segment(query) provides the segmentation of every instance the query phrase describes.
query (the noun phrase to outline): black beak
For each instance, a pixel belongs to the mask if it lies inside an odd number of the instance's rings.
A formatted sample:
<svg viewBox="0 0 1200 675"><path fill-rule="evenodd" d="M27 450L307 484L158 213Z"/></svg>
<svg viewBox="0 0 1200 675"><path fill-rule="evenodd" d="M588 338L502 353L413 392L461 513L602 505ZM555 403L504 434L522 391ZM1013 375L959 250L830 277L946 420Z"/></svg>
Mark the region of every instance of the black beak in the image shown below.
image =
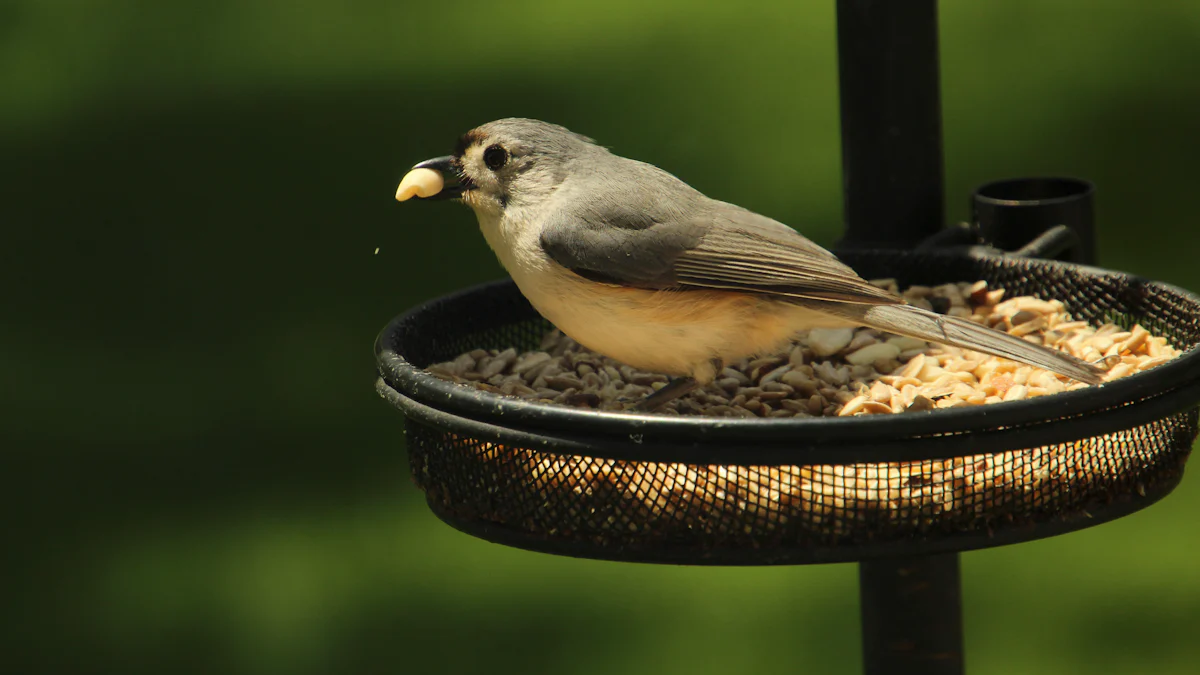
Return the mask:
<svg viewBox="0 0 1200 675"><path fill-rule="evenodd" d="M429 169L437 171L442 174L447 183L441 191L430 197L418 198L426 201L443 200L459 197L467 190L471 189L473 185L461 175L457 158L453 156L443 156L426 160L414 165L411 169ZM451 184L452 179L457 183Z"/></svg>

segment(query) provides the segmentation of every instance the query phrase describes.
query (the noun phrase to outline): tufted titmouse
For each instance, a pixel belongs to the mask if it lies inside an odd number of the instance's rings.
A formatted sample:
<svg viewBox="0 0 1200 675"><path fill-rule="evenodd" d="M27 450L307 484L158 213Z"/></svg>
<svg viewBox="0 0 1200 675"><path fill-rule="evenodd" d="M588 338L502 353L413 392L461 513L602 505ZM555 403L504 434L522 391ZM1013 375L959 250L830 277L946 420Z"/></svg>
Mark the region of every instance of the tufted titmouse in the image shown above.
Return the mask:
<svg viewBox="0 0 1200 675"><path fill-rule="evenodd" d="M1091 384L1100 383L1103 369L1074 357L968 321L907 305L902 298L868 283L829 252L779 222L731 204L712 200L658 167L612 154L586 137L543 121L509 118L485 124L461 136L453 155L421 162L402 180L396 199L459 197L476 212L484 237L535 310L583 346L638 368L676 376L675 380L637 405L647 411L714 379L726 361L784 350L796 333L811 328L862 326L1013 359ZM457 184L446 188L436 172L457 177Z"/></svg>

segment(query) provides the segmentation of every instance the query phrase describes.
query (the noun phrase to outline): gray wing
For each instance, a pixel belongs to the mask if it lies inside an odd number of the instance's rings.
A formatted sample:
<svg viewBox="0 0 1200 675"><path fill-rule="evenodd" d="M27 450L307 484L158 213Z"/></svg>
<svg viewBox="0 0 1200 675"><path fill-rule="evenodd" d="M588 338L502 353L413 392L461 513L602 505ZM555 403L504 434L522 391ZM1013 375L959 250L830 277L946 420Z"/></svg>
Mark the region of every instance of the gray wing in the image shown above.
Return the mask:
<svg viewBox="0 0 1200 675"><path fill-rule="evenodd" d="M667 203L651 200L631 205L624 201L606 200L575 211L576 217L567 219L561 210L543 225L540 241L543 250L558 264L592 281L650 289L725 289L795 298L830 300L862 304L897 304L904 300L865 281L833 255L781 223L733 205L702 198L704 207L685 213Z"/></svg>

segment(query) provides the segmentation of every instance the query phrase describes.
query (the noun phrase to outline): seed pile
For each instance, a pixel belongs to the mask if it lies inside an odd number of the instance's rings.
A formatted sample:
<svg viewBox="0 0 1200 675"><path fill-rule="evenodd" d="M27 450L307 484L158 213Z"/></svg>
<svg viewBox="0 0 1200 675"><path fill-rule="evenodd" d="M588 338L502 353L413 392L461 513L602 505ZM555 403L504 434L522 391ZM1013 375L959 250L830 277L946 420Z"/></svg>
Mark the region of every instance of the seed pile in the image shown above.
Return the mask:
<svg viewBox="0 0 1200 675"><path fill-rule="evenodd" d="M712 384L664 406L657 413L735 417L803 417L884 414L986 404L1036 397L1088 386L1042 369L967 350L863 328L816 329L800 334L788 352L731 363ZM669 377L636 369L587 350L556 330L548 332L537 351L477 349L448 362L431 365L427 371L441 378L500 394L598 410L622 410L666 384ZM909 287L901 294L912 304L950 315L964 317L1090 361L1107 357L1110 380L1162 364L1179 353L1162 337L1151 336L1140 324L1129 330L1110 323L1097 328L1071 318L1060 301L1023 296L1004 300L1004 289L990 289L982 282ZM898 293L893 279L872 282Z"/></svg>
<svg viewBox="0 0 1200 675"><path fill-rule="evenodd" d="M486 499L474 506L476 515L552 532L591 537L672 536L686 532L750 538L756 546L775 538L793 543L797 536L841 537L898 525L920 531L976 528L978 523L1084 506L1116 489L1141 491L1154 480L1153 437L1169 432L1155 423L1119 433L1052 446L943 460L878 464L740 467L601 460L484 443L472 447L489 486ZM1086 386L1040 369L965 350L860 328L813 331L800 335L788 352L730 364L714 383L658 411L665 414L755 417L794 417L884 414L986 404L1042 396ZM664 375L638 371L587 350L553 330L536 351L476 350L427 369L438 377L501 394L592 409L619 410L668 382ZM943 313L965 317L1092 361L1107 356L1110 380L1163 364L1180 352L1142 327L1094 326L1070 318L1061 302L1025 296L1004 299L1004 291L978 283L909 288L902 293L910 303ZM529 514L503 510L522 503L538 506ZM894 281L874 282L897 292Z"/></svg>

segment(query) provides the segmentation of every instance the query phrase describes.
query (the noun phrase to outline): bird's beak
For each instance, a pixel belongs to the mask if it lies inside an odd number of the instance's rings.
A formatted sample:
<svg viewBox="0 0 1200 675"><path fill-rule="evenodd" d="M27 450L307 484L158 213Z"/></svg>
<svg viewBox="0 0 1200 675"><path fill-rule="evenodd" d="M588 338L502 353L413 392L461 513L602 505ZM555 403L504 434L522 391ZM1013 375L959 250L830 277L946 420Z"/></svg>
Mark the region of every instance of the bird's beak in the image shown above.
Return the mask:
<svg viewBox="0 0 1200 675"><path fill-rule="evenodd" d="M468 180L464 179L459 170L458 159L453 156L442 156L423 161L413 166L411 170L422 169L427 169L439 172L447 183L438 193L427 197L418 198L428 201L449 199L459 197L467 190L473 187ZM454 184L448 184L453 180Z"/></svg>
<svg viewBox="0 0 1200 675"><path fill-rule="evenodd" d="M452 156L442 156L423 161L413 166L412 169L430 169L438 171L442 173L451 172L456 172L456 159Z"/></svg>

